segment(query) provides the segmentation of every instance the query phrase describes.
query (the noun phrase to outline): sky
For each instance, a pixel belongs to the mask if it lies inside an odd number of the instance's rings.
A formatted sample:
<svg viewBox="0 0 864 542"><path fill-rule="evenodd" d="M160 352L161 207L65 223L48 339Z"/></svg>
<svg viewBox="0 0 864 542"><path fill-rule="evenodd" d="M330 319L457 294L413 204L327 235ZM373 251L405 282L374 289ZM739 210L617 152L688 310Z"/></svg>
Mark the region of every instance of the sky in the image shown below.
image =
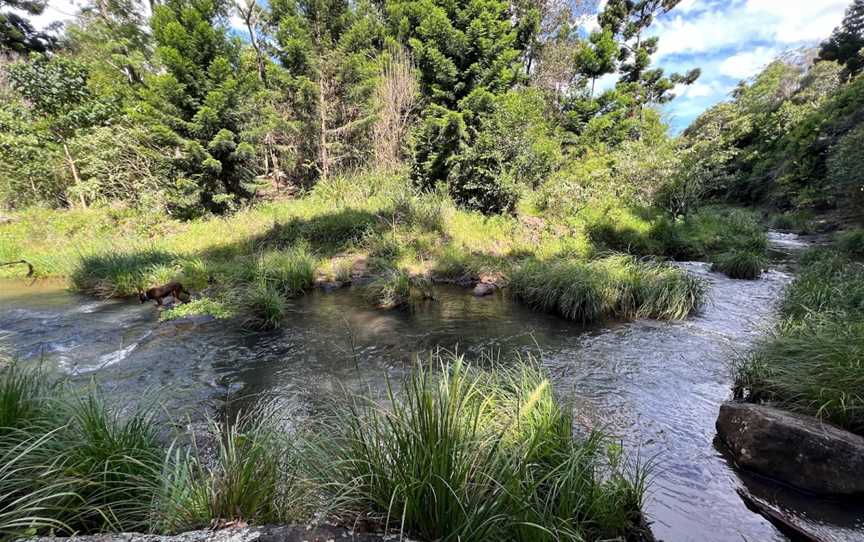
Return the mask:
<svg viewBox="0 0 864 542"><path fill-rule="evenodd" d="M669 72L684 72L696 67L702 68L702 75L696 83L688 87L676 89L677 98L664 107L665 115L674 132L679 132L708 107L726 99L740 81L754 76L767 64L783 52L817 44L826 38L841 21L846 7L851 0L683 0L676 8L656 21L650 32L660 37L659 48L653 63ZM71 19L76 12L75 0L50 0L45 12L33 21L42 28L53 21ZM615 80L607 78L601 85L612 86Z"/></svg>

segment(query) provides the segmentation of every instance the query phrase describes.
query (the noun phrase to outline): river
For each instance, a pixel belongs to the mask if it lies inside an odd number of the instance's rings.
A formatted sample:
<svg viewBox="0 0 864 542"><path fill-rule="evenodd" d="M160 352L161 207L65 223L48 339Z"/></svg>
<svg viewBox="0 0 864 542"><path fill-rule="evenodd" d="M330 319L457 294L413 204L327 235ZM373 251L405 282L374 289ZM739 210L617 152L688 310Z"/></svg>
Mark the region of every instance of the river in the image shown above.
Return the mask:
<svg viewBox="0 0 864 542"><path fill-rule="evenodd" d="M415 356L437 348L460 351L470 358L489 351L500 352L505 361L516 352L538 352L561 397L574 406L578 425L601 425L624 441L630 450L657 461L647 507L655 536L665 541L786 541L770 523L747 509L735 491L741 487L776 504L828 541L864 541L864 507L816 499L735 470L714 441L718 406L730 396L731 362L774 323L779 296L791 279L788 262L804 244L792 235L771 234L776 264L758 281L732 280L711 271L705 263L681 263L687 270L708 280L711 300L700 313L681 323L642 321L585 328L552 316L535 313L499 294L479 299L456 287L438 287L435 301L413 312L375 311L357 291L314 292L292 302L290 318L282 331L264 334L237 331L223 323L197 320L160 323L154 304L141 305L135 300L98 301L67 292L61 283L0 281L0 337L21 360L42 363L82 384L97 380L116 399L134 401L153 396L173 414L185 412L192 418L206 410L222 408L232 398L261 394L276 395L298 411L314 412L316 404L342 385L356 391L383 386L385 374L397 377L409 370Z"/></svg>

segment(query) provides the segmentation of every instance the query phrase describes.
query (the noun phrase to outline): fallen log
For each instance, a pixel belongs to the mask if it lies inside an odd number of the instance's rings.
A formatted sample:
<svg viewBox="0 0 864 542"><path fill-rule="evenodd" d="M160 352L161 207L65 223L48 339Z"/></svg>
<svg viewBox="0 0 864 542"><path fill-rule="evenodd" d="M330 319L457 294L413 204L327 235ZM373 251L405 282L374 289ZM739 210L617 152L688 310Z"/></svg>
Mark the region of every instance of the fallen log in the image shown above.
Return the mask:
<svg viewBox="0 0 864 542"><path fill-rule="evenodd" d="M787 515L761 500L751 495L746 490L738 488L737 492L744 502L748 509L763 516L783 534L790 538L791 542L828 542L827 540L815 534L808 531L795 522Z"/></svg>

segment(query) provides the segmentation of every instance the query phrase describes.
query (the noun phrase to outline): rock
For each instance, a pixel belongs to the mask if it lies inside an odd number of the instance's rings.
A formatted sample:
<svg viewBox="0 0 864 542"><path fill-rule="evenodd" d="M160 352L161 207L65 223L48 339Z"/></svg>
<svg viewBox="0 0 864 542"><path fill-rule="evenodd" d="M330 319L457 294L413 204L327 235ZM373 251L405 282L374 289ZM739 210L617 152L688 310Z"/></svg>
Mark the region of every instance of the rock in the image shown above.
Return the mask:
<svg viewBox="0 0 864 542"><path fill-rule="evenodd" d="M355 533L343 528L327 525L314 526L296 525L271 526L235 528L195 531L169 536L129 533L92 535L88 536L74 536L69 538L49 537L41 537L28 539L32 542L225 542L325 542L334 541L357 542L380 542L386 539L380 535Z"/></svg>
<svg viewBox="0 0 864 542"><path fill-rule="evenodd" d="M864 493L864 438L814 418L762 405L743 403L725 403L721 407L716 426L720 439L726 446L739 466L779 480L810 492L832 495L859 495Z"/></svg>
<svg viewBox="0 0 864 542"><path fill-rule="evenodd" d="M344 282L336 280L330 281L327 280L317 281L316 286L322 290L327 293L340 289L347 286L350 286L350 282Z"/></svg>
<svg viewBox="0 0 864 542"><path fill-rule="evenodd" d="M481 282L477 283L473 290L473 295L477 297L482 297L490 295L497 289L496 285L489 283Z"/></svg>

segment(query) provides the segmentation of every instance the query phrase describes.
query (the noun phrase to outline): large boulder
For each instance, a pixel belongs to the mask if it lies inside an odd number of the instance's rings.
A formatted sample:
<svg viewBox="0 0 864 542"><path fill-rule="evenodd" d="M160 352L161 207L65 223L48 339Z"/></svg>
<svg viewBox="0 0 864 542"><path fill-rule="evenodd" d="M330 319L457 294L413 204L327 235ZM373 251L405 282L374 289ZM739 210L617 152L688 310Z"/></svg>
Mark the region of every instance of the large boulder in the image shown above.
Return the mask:
<svg viewBox="0 0 864 542"><path fill-rule="evenodd" d="M738 465L814 493L836 495L864 495L864 438L814 418L793 413L762 405L735 402L722 404L716 425L719 437L729 450Z"/></svg>

